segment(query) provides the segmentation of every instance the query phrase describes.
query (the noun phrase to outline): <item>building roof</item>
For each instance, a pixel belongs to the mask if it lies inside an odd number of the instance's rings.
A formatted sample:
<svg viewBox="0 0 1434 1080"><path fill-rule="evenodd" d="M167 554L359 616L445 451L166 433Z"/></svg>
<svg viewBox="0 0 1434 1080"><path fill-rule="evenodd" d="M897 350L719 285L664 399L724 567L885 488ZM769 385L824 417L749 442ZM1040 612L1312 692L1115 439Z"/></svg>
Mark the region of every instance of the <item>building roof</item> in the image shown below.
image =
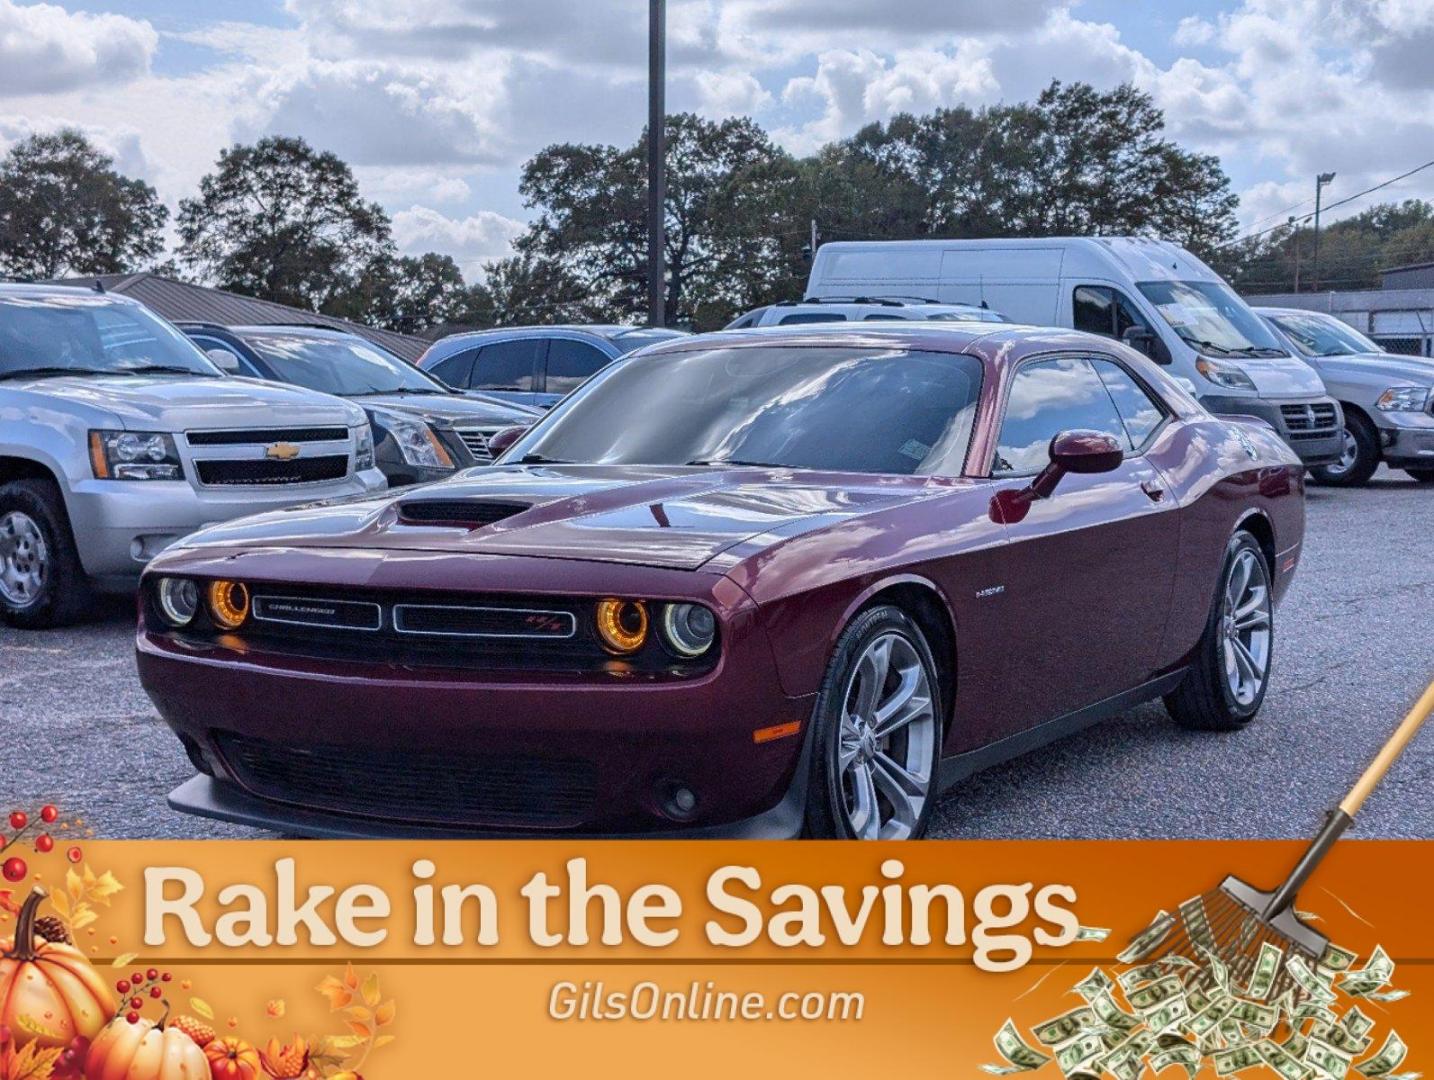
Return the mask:
<svg viewBox="0 0 1434 1080"><path fill-rule="evenodd" d="M324 327L356 334L410 362L417 361L430 343L418 337L372 327L282 304L188 283L146 272L132 274L113 274L69 278L47 283L89 288L98 280L106 291L138 300L161 316L172 321L210 322L225 325L289 325L300 324Z"/></svg>

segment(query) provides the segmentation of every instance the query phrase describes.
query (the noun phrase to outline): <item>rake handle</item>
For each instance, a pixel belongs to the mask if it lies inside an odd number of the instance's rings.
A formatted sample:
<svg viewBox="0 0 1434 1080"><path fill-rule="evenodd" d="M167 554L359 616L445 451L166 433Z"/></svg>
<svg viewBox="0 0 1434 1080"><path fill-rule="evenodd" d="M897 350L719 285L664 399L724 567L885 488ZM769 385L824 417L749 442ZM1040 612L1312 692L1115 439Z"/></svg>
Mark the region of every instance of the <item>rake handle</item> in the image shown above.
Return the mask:
<svg viewBox="0 0 1434 1080"><path fill-rule="evenodd" d="M1331 811L1324 826L1282 886L1274 893L1264 914L1266 919L1274 918L1292 905L1298 892L1313 873L1333 845L1352 824L1355 816L1400 755L1434 711L1434 683L1431 683L1422 696L1381 749L1354 786L1335 810Z"/></svg>

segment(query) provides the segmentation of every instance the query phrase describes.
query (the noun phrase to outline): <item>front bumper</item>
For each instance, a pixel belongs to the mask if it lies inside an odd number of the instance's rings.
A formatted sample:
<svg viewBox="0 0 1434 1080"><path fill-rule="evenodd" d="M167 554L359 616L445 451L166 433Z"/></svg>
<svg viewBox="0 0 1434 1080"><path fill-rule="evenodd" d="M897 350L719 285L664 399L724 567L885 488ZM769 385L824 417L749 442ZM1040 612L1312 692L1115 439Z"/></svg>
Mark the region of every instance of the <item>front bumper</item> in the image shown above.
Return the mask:
<svg viewBox="0 0 1434 1080"><path fill-rule="evenodd" d="M262 654L222 645L200 647L141 628L137 640L139 677L160 713L207 776L195 777L170 795L170 805L183 811L300 835L335 836L497 835L598 836L670 835L760 837L796 836L802 821L804 747L813 699L784 696L766 636L754 623L728 641L718 668L701 677L669 679L614 678L609 674L545 676L532 672L482 673ZM665 797L679 786L695 794L695 811L676 816ZM771 741L756 742L754 731L794 724L800 733Z"/></svg>
<svg viewBox="0 0 1434 1080"><path fill-rule="evenodd" d="M1427 413L1401 412L1385 412L1372 410L1381 440L1383 459L1391 468L1434 469L1434 417Z"/></svg>
<svg viewBox="0 0 1434 1080"><path fill-rule="evenodd" d="M83 570L97 586L123 591L134 589L146 564L166 548L206 525L313 501L362 495L384 489L388 484L377 468L357 473L340 482L277 488L242 488L198 490L185 481L149 481L141 482L86 480L73 485L65 502Z"/></svg>
<svg viewBox="0 0 1434 1080"><path fill-rule="evenodd" d="M1253 416L1268 423L1292 449L1306 467L1328 464L1339 461L1343 447L1343 414L1338 402L1329 397L1308 399L1268 399L1250 396L1206 395L1199 400L1210 411L1218 415L1238 415ZM1333 422L1314 419L1316 407L1320 407L1320 415L1327 418L1332 408Z"/></svg>

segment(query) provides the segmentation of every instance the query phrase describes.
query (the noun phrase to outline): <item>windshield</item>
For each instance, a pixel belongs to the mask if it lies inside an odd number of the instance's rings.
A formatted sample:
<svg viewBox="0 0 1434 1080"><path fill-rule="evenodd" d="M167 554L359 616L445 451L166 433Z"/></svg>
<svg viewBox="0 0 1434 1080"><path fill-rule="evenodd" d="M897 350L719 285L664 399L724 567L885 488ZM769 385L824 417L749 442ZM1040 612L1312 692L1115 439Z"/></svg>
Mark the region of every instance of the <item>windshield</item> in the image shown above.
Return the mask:
<svg viewBox="0 0 1434 1080"><path fill-rule="evenodd" d="M448 394L449 390L401 359L359 338L345 336L321 337L295 333L245 333L244 339L259 355L278 380L321 392L342 396L413 392L429 394Z"/></svg>
<svg viewBox="0 0 1434 1080"><path fill-rule="evenodd" d="M1367 353L1378 354L1382 352L1379 346L1337 318L1316 313L1295 315L1280 314L1269 317L1289 338L1304 355L1316 357L1326 357Z"/></svg>
<svg viewBox="0 0 1434 1080"><path fill-rule="evenodd" d="M74 296L0 294L0 377L16 377L32 372L48 374L128 374L151 371L218 378L222 373L178 330L143 307L77 289Z"/></svg>
<svg viewBox="0 0 1434 1080"><path fill-rule="evenodd" d="M981 363L971 356L907 351L899 348L789 347L737 347L662 354L618 362L597 375L508 453L504 460L620 464L748 464L869 473L958 473L964 461L981 380Z"/></svg>
<svg viewBox="0 0 1434 1080"><path fill-rule="evenodd" d="M1237 295L1221 282L1189 281L1171 282L1142 282L1137 287L1179 336L1195 349L1218 356L1232 355L1273 357L1288 355L1271 331Z"/></svg>

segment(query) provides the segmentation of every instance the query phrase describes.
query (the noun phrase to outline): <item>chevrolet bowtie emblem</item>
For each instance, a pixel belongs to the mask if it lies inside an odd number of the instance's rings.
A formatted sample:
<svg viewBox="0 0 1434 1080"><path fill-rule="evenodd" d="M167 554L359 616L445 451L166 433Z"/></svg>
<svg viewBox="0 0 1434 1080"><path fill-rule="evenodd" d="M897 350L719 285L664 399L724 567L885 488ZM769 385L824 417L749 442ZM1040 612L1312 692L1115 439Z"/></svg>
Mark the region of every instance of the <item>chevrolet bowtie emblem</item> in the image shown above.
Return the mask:
<svg viewBox="0 0 1434 1080"><path fill-rule="evenodd" d="M289 461L299 456L301 452L301 447L290 443L280 442L268 446L265 450L265 458L281 461Z"/></svg>

